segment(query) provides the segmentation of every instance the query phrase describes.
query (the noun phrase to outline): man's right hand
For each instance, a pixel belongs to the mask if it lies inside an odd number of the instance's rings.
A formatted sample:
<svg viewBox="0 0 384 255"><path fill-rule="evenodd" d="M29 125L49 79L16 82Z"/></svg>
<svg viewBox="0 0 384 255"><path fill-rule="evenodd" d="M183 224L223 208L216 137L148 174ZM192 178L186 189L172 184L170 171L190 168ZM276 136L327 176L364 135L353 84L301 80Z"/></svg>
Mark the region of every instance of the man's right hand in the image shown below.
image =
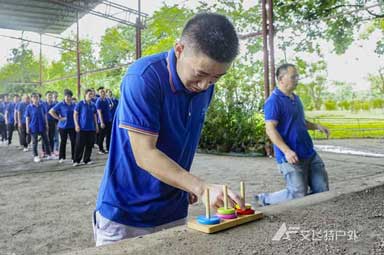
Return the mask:
<svg viewBox="0 0 384 255"><path fill-rule="evenodd" d="M210 201L210 207L216 209L224 206L224 202L223 185L213 184L208 184L207 187L209 189ZM233 208L235 204L237 204L243 209L245 209L244 200L243 202L240 196L229 189L228 190L228 206ZM204 204L206 204L205 197L206 190L205 189L203 195L201 198Z"/></svg>
<svg viewBox="0 0 384 255"><path fill-rule="evenodd" d="M103 130L105 128L105 124L103 123L101 123L100 126Z"/></svg>
<svg viewBox="0 0 384 255"><path fill-rule="evenodd" d="M27 127L26 132L26 134L29 134L29 129Z"/></svg>
<svg viewBox="0 0 384 255"><path fill-rule="evenodd" d="M285 157L288 162L288 163L293 164L295 164L299 162L298 156L297 155L294 151L290 150L289 150L283 154L285 154Z"/></svg>
<svg viewBox="0 0 384 255"><path fill-rule="evenodd" d="M80 132L80 128L77 124L77 126L75 126L75 130L76 132Z"/></svg>

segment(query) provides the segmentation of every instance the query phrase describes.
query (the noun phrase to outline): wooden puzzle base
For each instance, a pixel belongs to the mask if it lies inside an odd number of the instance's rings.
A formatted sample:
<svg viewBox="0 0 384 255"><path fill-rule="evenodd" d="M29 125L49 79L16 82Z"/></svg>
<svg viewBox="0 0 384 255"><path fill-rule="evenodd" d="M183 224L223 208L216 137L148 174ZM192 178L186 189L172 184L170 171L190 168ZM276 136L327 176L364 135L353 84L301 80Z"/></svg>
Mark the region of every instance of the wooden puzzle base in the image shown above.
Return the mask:
<svg viewBox="0 0 384 255"><path fill-rule="evenodd" d="M260 219L264 217L263 213L255 210L255 214L249 215L239 215L236 219L222 220L219 224L211 225L206 225L198 223L196 219L195 218L191 219L189 219L187 225L189 228L209 234L217 232L230 228L246 223Z"/></svg>

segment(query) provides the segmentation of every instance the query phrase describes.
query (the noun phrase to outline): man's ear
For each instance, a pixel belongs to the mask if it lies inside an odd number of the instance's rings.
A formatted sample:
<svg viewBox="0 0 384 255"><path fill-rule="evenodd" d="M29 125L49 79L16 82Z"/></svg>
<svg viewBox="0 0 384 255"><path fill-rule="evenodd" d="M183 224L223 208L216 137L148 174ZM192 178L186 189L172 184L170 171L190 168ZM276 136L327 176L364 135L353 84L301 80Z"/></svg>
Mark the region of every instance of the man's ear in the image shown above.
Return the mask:
<svg viewBox="0 0 384 255"><path fill-rule="evenodd" d="M183 52L185 47L184 44L183 44L180 42L176 42L176 43L174 47L175 55L178 60L181 56L182 52Z"/></svg>

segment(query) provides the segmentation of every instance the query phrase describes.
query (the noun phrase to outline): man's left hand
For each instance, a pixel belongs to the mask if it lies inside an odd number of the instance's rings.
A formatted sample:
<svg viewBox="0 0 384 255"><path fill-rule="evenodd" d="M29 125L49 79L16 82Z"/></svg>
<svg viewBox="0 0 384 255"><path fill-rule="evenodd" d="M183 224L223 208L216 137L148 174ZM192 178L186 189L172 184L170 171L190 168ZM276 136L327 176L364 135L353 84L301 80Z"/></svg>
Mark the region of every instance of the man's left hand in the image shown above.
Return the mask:
<svg viewBox="0 0 384 255"><path fill-rule="evenodd" d="M317 124L317 128L318 130L326 135L327 139L329 138L330 132L331 131L327 130L329 129L319 124Z"/></svg>
<svg viewBox="0 0 384 255"><path fill-rule="evenodd" d="M198 201L198 197L194 194L193 193L189 193L189 204L193 204L197 202Z"/></svg>

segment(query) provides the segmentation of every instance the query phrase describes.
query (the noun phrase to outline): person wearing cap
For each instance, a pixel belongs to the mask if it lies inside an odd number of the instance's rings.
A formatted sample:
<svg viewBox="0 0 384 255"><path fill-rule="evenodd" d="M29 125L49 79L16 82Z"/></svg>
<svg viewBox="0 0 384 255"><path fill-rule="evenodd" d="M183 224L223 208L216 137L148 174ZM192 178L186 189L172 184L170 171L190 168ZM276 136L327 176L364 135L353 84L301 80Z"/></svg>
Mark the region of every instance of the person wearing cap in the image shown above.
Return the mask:
<svg viewBox="0 0 384 255"><path fill-rule="evenodd" d="M48 160L55 159L57 158L51 154L48 138L47 134L48 128L47 114L44 107L40 102L39 97L37 93L32 93L31 98L32 103L28 105L25 111L26 123L26 132L31 135L33 143L33 159L36 163L41 161L37 151L38 145L38 137L41 136L42 143Z"/></svg>
<svg viewBox="0 0 384 255"><path fill-rule="evenodd" d="M75 126L73 117L75 105L72 101L73 94L71 90L65 88L64 93L64 100L56 104L49 112L49 113L54 119L58 120L58 125L60 137L59 163L63 163L66 159L66 147L68 136L71 144L71 157L72 161L74 160L75 132Z"/></svg>
<svg viewBox="0 0 384 255"><path fill-rule="evenodd" d="M97 112L95 104L92 101L92 93L93 93L91 89L87 89L85 92L84 100L82 100L75 106L74 117L76 135L75 156L74 162L74 166L80 165L81 160L83 157L83 164L92 164L91 155L95 137L95 134L99 131L97 123Z"/></svg>
<svg viewBox="0 0 384 255"><path fill-rule="evenodd" d="M227 72L238 53L239 43L236 32L232 24L225 16L209 13L197 15L188 21L182 32L181 38L170 51L148 56L140 59L130 66L123 78L120 88L120 98L112 128L112 136L109 154L100 186L93 221L95 242L98 246L184 224L188 213L188 205L204 197L207 187L210 191L210 206L216 208L223 206L223 185L211 184L189 172L198 144L207 110L214 93L214 84ZM243 209L244 203L237 194L228 189L229 207L237 204ZM218 174L217 181L221 181Z"/></svg>
<svg viewBox="0 0 384 255"><path fill-rule="evenodd" d="M26 129L26 118L25 113L27 108L30 103L30 98L28 95L24 95L21 102L18 105L16 110L17 114L19 132L21 143L23 147L23 151L26 152L28 151L28 146L31 142L31 138L30 134L27 134Z"/></svg>

